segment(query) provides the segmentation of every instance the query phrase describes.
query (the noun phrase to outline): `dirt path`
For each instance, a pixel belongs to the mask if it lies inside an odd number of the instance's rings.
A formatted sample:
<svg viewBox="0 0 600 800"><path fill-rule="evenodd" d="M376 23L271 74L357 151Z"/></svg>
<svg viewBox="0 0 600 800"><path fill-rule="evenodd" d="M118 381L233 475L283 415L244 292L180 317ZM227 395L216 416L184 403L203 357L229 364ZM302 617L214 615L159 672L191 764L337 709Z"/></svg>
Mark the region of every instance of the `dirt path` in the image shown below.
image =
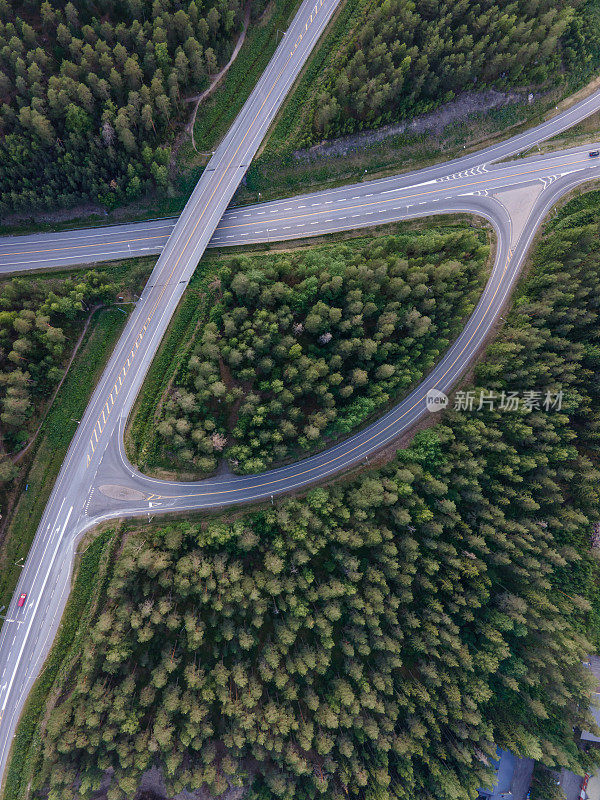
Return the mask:
<svg viewBox="0 0 600 800"><path fill-rule="evenodd" d="M211 80L210 86L205 90L199 94L184 98L184 102L194 102L195 104L191 117L184 130L184 134L189 134L195 151L194 127L198 109L201 103L213 93L234 62L245 40L250 21L251 7L251 0L246 0L243 28L230 58L226 65Z"/></svg>

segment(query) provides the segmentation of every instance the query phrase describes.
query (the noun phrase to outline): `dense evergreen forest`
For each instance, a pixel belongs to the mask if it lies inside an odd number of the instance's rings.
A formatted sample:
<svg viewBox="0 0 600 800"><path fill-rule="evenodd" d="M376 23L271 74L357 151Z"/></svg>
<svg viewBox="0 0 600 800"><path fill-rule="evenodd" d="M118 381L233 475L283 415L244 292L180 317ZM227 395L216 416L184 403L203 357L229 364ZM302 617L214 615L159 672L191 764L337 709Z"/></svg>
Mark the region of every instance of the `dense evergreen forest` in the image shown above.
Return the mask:
<svg viewBox="0 0 600 800"><path fill-rule="evenodd" d="M92 796L111 769L109 800L133 797L142 772L156 762L164 767L168 793L205 785L216 796L235 783L252 783L252 800L327 798L376 800L464 800L490 778L489 759L496 744L554 767L588 768L592 757L577 748L573 731L586 724L590 684L580 660L600 643L600 565L590 549L591 526L598 516L600 391L600 252L599 237L600 193L573 203L548 226L505 327L475 374L472 392L563 391L562 410L522 404L510 411L486 404L469 412L450 410L385 467L239 517L147 527L125 537L100 611L75 667L47 719L37 786L49 789L48 800Z"/></svg>
<svg viewBox="0 0 600 800"><path fill-rule="evenodd" d="M582 82L600 68L600 49L598 42L600 11L595 0L586 3L545 0L500 0L481 3L456 0L441 3L434 0L385 0L381 3L370 0L348 0L346 13L323 47L325 55L317 54L319 69L301 85L297 104L292 103L295 131L292 137L286 125L288 144L306 146L320 140L378 126L429 111L461 91L492 85L499 87L536 86L548 88L560 82L566 74L571 81Z"/></svg>
<svg viewBox="0 0 600 800"><path fill-rule="evenodd" d="M223 455L234 470L244 473L258 472L278 461L322 447L326 441L354 430L375 411L404 393L431 368L456 334L478 297L484 282L483 268L488 252L485 231L464 227L458 229L417 231L282 254L224 258L209 285L213 301L208 320L201 326L164 404L157 431L163 446L164 460L201 473L211 473Z"/></svg>
<svg viewBox="0 0 600 800"><path fill-rule="evenodd" d="M70 205L86 198L111 206L137 196L152 186L166 187L172 126L184 108L182 97L205 88L209 76L228 60L243 15L242 0L123 0L97 0L93 4L81 0L53 5L47 0L0 0L0 213Z"/></svg>
<svg viewBox="0 0 600 800"><path fill-rule="evenodd" d="M115 287L100 273L92 271L70 278L15 278L0 284L0 486L15 473L8 455L20 449L36 426L36 414L62 377L64 361L73 346L83 318L88 314L91 306L114 298Z"/></svg>
<svg viewBox="0 0 600 800"><path fill-rule="evenodd" d="M243 0L98 0L94 3L73 0L53 4L48 0L0 0L0 214L73 205L83 200L97 201L110 208L136 198L153 187L166 192L171 144L188 108L182 98L200 92L229 57L242 24ZM565 72L582 80L600 67L599 16L596 1L504 0L482 3L393 0L347 0L339 24L317 57L324 62L294 101L298 117L295 133L285 136L286 145L302 144L380 124L428 110L461 90L486 85L554 85ZM252 0L253 20L263 11L267 0Z"/></svg>

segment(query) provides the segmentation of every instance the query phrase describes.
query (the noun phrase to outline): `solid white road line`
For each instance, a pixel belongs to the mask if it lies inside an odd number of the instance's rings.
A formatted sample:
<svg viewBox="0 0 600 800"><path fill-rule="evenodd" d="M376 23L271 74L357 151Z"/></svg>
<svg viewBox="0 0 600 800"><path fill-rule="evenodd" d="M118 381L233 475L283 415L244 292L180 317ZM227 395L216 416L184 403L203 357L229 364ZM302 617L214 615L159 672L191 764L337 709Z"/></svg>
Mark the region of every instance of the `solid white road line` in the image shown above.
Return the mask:
<svg viewBox="0 0 600 800"><path fill-rule="evenodd" d="M62 542L62 536L65 530L73 510L73 506L71 506L59 534L57 544L55 548L49 565L47 569L41 589L38 594L33 610L30 615L30 620L26 631L24 635L23 640L5 695L1 711L5 711L10 692L15 679L22 656L27 643L32 626L36 619L36 614L39 606L60 546ZM40 567L43 562L45 556L41 556Z"/></svg>

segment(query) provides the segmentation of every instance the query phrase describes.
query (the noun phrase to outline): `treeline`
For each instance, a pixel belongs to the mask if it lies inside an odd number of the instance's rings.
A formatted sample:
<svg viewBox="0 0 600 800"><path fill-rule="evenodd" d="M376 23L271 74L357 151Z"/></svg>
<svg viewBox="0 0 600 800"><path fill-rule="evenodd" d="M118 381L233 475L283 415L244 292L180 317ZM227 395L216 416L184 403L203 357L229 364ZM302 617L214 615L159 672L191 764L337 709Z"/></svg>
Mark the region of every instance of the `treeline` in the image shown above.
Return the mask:
<svg viewBox="0 0 600 800"><path fill-rule="evenodd" d="M583 752L576 743L578 729L591 724L587 712L591 680L580 661L600 643L599 562L590 554L590 530L598 515L600 390L600 251L597 222L582 224L578 211L550 226L505 327L477 372L472 392L563 392L562 410L522 404L510 411L485 403L480 410L447 412L442 423L422 433L390 464L349 481L230 520L165 524L128 535L111 577L105 606L95 621L78 663L47 719L36 791L52 800L91 797L110 777L109 800L133 797L143 772L155 763L163 768L168 795L205 785L214 796L235 784L252 784L252 800L306 800L326 796L335 800L463 800L491 780L489 760L497 745L559 769L592 770L597 751Z"/></svg>
<svg viewBox="0 0 600 800"><path fill-rule="evenodd" d="M115 288L101 273L91 272L64 279L15 278L0 285L0 455L0 484L3 468L12 478L12 472L7 454L18 451L27 440L35 423L36 412L53 391L63 374L63 363L80 327L79 322L89 311L92 305L113 299Z"/></svg>
<svg viewBox="0 0 600 800"><path fill-rule="evenodd" d="M464 228L437 232L416 232L318 248L294 254L227 258L209 285L214 300L208 320L202 326L162 407L162 418L157 428L165 459L185 469L208 473L216 469L218 457L226 457L234 470L244 473L260 472L276 462L323 447L326 441L356 429L369 415L406 391L432 366L459 330L483 286L483 267L488 251L484 231Z"/></svg>
<svg viewBox="0 0 600 800"><path fill-rule="evenodd" d="M307 146L317 141L371 128L429 111L461 91L487 86L510 87L521 85L555 85L563 74L584 76L600 66L600 50L597 43L598 16L593 3L555 3L550 0L500 0L483 3L465 3L460 0L417 0L413 3L397 0L374 3L370 0L351 0L352 11L331 35L331 44L324 42L328 55L310 82L299 86L303 101L295 106L294 121L287 120L297 128L290 140L294 146Z"/></svg>
<svg viewBox="0 0 600 800"><path fill-rule="evenodd" d="M167 186L169 150L165 143L171 138L173 122L183 108L182 97L189 91L201 90L229 57L235 35L241 26L242 0L152 0L98 0L93 4L77 0L55 7L49 2L0 0L0 213L69 205L87 198L110 206L137 197L152 186Z"/></svg>

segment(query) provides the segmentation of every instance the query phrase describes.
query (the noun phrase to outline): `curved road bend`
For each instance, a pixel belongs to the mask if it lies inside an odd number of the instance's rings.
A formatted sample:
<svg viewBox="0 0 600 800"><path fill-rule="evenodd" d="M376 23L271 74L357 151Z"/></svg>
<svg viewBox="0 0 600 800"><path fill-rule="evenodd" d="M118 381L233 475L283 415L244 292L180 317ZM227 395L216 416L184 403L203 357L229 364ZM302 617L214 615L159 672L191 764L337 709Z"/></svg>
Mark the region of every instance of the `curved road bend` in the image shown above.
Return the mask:
<svg viewBox="0 0 600 800"><path fill-rule="evenodd" d="M68 592L74 547L74 534L85 522L89 491L107 445L120 428L124 397L134 398L171 317L204 250L278 109L336 8L340 0L304 0L265 71L202 175L159 258L142 296L123 333L85 412L50 497L22 573L18 590L29 593L25 606L19 609L14 596L9 606L0 637L0 777L4 772L12 738L22 707L55 634Z"/></svg>
<svg viewBox="0 0 600 800"><path fill-rule="evenodd" d="M518 277L533 237L550 208L563 195L590 177L587 172L564 175L543 188L515 241L511 215L505 206L495 198L483 196L461 197L444 202L430 201L428 207L415 212L411 217L454 212L470 212L486 218L498 234L495 263L481 298L460 335L426 379L405 399L373 424L336 446L296 463L258 475L245 476L223 475L202 481L186 483L154 479L140 473L128 462L123 449L123 430L128 415L122 414L119 434L112 438L102 463L95 476L87 507L87 520L82 522L82 531L111 518L159 514L186 510L214 508L272 498L325 479L365 461L410 428L427 413L425 398L430 388L448 392L466 370L496 321ZM121 486L135 493L136 498L115 500L106 495L106 486ZM125 403L131 408L135 397Z"/></svg>
<svg viewBox="0 0 600 800"><path fill-rule="evenodd" d="M0 237L0 274L5 273L94 263L137 256L157 254L161 252L174 228L176 220L167 218L154 220L55 233ZM543 123L505 141L462 157L413 172L378 180L315 193L278 202L282 206L301 205L305 202L314 202L321 197L335 201L359 194L382 191L392 187L400 189L419 182L451 178L485 172L493 163L524 151L574 125L600 109L600 89L593 94ZM231 219L240 214L257 214L278 204L267 203L259 206L243 206L226 212L208 246L213 246L236 243L221 235Z"/></svg>

